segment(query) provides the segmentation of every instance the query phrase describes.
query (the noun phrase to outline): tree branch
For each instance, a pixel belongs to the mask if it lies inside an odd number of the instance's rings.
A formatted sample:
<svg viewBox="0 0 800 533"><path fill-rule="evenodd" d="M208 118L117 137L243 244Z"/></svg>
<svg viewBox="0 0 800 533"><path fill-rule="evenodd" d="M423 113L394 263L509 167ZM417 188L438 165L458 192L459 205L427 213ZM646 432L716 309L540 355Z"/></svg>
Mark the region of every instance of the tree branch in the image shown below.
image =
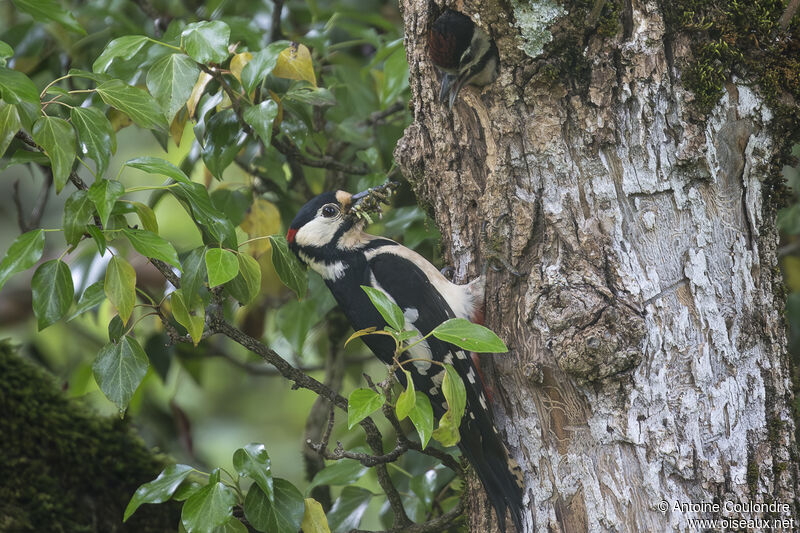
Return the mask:
<svg viewBox="0 0 800 533"><path fill-rule="evenodd" d="M273 0L274 5L271 19L270 34L270 42L274 42L284 38L281 28L281 16L284 4L284 0Z"/></svg>

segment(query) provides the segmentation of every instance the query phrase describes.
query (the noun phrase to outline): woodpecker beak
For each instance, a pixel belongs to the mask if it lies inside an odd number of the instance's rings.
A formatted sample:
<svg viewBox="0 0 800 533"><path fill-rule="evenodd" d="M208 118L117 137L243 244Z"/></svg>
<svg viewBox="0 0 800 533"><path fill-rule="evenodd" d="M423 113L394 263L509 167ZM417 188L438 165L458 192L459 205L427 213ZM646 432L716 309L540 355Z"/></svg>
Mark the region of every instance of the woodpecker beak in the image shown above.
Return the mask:
<svg viewBox="0 0 800 533"><path fill-rule="evenodd" d="M462 76L457 82L455 86L451 90L449 98L449 109L452 110L454 102L462 87L467 80L467 76L462 75Z"/></svg>
<svg viewBox="0 0 800 533"><path fill-rule="evenodd" d="M447 99L447 95L450 91L452 82L456 79L456 76L447 73L443 73L443 77L441 83L439 98L439 103L444 103ZM452 108L454 97L451 96L449 101L450 101L449 107Z"/></svg>
<svg viewBox="0 0 800 533"><path fill-rule="evenodd" d="M351 204L351 208L356 206L361 201L369 195L370 191L368 188L367 190L354 194L350 197Z"/></svg>

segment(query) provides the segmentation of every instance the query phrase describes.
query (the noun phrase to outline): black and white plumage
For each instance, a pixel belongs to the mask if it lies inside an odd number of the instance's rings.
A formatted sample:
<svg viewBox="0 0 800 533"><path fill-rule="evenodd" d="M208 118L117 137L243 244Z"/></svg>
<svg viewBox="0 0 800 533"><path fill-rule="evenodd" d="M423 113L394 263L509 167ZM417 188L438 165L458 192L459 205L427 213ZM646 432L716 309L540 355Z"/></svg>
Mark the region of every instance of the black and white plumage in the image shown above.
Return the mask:
<svg viewBox="0 0 800 533"><path fill-rule="evenodd" d="M371 327L382 329L387 325L360 286L370 286L386 293L403 311L408 329L414 328L423 336L446 320L455 317L472 320L483 315L483 278L466 285L455 285L445 278L431 263L415 252L389 239L367 234L363 231L364 222L348 213L357 198L344 191L323 193L311 200L298 212L287 233L289 246L301 261L320 274L355 330ZM482 381L469 353L449 343L430 337L402 354L401 359L429 359L452 364L463 380L467 393L466 412L460 428L460 449L476 470L496 511L501 530L505 531L506 507L518 531L522 532L522 475L518 464L511 458L495 426ZM444 374L443 368L427 361L413 361L405 368L411 371L416 389L428 394L437 420L443 415L447 406L440 387ZM392 364L395 346L391 339L377 334L360 337L376 356L388 365ZM405 374L398 370L398 379L405 385Z"/></svg>
<svg viewBox="0 0 800 533"><path fill-rule="evenodd" d="M433 24L428 35L428 53L435 66L443 72L439 100L444 103L447 98L450 109L463 85L485 86L494 81L498 75L500 63L498 50L494 42L484 30L478 27L468 16L448 8Z"/></svg>

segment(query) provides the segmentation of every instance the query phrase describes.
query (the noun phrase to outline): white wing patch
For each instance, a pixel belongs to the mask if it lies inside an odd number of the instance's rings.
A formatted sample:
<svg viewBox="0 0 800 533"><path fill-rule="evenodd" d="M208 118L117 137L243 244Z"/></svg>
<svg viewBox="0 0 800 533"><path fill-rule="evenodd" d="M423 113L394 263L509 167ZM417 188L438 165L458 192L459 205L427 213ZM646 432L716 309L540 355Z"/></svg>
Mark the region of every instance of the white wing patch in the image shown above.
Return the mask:
<svg viewBox="0 0 800 533"><path fill-rule="evenodd" d="M328 280L335 281L343 277L348 266L341 261L336 261L332 263L326 263L322 261L316 261L301 251L298 252L301 258L309 267L320 275L323 279Z"/></svg>

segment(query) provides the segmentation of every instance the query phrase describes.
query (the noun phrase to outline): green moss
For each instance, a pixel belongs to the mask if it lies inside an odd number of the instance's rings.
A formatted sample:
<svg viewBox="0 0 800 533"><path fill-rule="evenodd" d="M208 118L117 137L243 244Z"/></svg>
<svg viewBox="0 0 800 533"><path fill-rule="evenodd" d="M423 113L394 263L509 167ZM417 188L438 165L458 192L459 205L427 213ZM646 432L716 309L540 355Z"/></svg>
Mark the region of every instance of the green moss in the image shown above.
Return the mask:
<svg viewBox="0 0 800 533"><path fill-rule="evenodd" d="M748 462L747 473L747 482L751 495L755 495L758 494L758 482L760 473L758 464L751 458Z"/></svg>
<svg viewBox="0 0 800 533"><path fill-rule="evenodd" d="M64 396L50 376L19 358L8 341L0 341L0 436L0 464L4 473L0 478L0 531L125 532L148 532L175 531L179 519L176 506L166 504L142 509L125 524L121 524L123 511L137 486L154 478L163 465L131 431L126 422L118 418L98 418L81 404Z"/></svg>

